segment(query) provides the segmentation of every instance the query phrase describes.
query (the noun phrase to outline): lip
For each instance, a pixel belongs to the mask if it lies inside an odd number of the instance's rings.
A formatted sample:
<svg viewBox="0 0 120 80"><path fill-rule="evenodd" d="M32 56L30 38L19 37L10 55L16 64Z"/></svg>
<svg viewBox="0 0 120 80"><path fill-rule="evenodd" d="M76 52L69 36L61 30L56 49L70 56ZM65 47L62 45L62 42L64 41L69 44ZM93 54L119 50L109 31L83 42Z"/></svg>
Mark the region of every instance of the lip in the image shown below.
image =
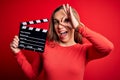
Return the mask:
<svg viewBox="0 0 120 80"><path fill-rule="evenodd" d="M58 31L59 34L66 32L69 32L66 30L62 30L64 31Z"/></svg>
<svg viewBox="0 0 120 80"><path fill-rule="evenodd" d="M68 32L66 31L61 32L59 34L59 38L61 39L65 39L68 34Z"/></svg>

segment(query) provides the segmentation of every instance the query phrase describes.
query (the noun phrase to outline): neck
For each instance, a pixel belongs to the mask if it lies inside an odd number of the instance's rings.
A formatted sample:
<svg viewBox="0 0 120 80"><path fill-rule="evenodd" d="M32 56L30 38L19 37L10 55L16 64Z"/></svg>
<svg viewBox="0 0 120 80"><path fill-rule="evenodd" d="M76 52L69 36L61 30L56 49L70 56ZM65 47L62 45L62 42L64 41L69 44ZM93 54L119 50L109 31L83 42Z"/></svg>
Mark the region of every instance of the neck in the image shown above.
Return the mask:
<svg viewBox="0 0 120 80"><path fill-rule="evenodd" d="M70 46L76 44L76 42L74 41L71 41L67 42L60 42L58 43L62 46Z"/></svg>

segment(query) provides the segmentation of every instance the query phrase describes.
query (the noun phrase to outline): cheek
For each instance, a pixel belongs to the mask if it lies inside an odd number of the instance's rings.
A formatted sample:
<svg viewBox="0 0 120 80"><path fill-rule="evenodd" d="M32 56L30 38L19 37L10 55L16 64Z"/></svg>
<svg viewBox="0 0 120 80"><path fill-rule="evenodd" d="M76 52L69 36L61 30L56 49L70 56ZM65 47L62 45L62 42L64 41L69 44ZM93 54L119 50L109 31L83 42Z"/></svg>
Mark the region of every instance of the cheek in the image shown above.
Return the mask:
<svg viewBox="0 0 120 80"><path fill-rule="evenodd" d="M67 25L66 26L70 29L72 29L72 24L71 23L67 23Z"/></svg>
<svg viewBox="0 0 120 80"><path fill-rule="evenodd" d="M57 26L54 26L54 30L57 34L58 32Z"/></svg>
<svg viewBox="0 0 120 80"><path fill-rule="evenodd" d="M74 33L74 30L69 30L68 35L70 36L68 37L73 37Z"/></svg>

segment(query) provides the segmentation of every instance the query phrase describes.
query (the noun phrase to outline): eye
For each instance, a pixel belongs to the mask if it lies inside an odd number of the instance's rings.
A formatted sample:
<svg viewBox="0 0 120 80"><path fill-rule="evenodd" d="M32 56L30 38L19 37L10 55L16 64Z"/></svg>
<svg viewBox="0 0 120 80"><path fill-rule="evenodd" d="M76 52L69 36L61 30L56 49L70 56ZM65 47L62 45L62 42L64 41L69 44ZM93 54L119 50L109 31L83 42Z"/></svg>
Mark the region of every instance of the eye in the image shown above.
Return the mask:
<svg viewBox="0 0 120 80"><path fill-rule="evenodd" d="M63 21L67 23L71 21L67 18Z"/></svg>
<svg viewBox="0 0 120 80"><path fill-rule="evenodd" d="M58 20L57 20L53 20L53 22L55 25L60 23L59 22Z"/></svg>

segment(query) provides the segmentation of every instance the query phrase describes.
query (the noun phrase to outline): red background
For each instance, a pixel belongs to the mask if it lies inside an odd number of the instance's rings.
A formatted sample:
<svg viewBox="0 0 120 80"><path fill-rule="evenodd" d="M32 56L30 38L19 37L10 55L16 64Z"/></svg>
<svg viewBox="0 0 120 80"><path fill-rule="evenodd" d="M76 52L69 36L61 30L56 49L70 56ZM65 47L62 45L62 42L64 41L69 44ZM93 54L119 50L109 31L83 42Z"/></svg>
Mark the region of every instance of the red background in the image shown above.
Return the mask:
<svg viewBox="0 0 120 80"><path fill-rule="evenodd" d="M111 54L101 59L94 60L89 63L86 68L84 80L120 80L120 48L120 42L119 38L120 30L119 32L120 22L120 1L118 0L71 0L0 0L0 80L27 80L27 78L24 74L20 67L17 63L10 49L9 45L12 40L14 36L14 35L18 34L19 30L19 22L23 21L32 20L38 19L47 18L49 19L52 12L56 7L64 3L68 3L75 8L79 12L81 20L84 24L95 31L100 33L112 41L115 47ZM33 60L37 55L32 52L27 52L25 54L30 62L34 61ZM46 24L43 27L47 28L48 24Z"/></svg>

